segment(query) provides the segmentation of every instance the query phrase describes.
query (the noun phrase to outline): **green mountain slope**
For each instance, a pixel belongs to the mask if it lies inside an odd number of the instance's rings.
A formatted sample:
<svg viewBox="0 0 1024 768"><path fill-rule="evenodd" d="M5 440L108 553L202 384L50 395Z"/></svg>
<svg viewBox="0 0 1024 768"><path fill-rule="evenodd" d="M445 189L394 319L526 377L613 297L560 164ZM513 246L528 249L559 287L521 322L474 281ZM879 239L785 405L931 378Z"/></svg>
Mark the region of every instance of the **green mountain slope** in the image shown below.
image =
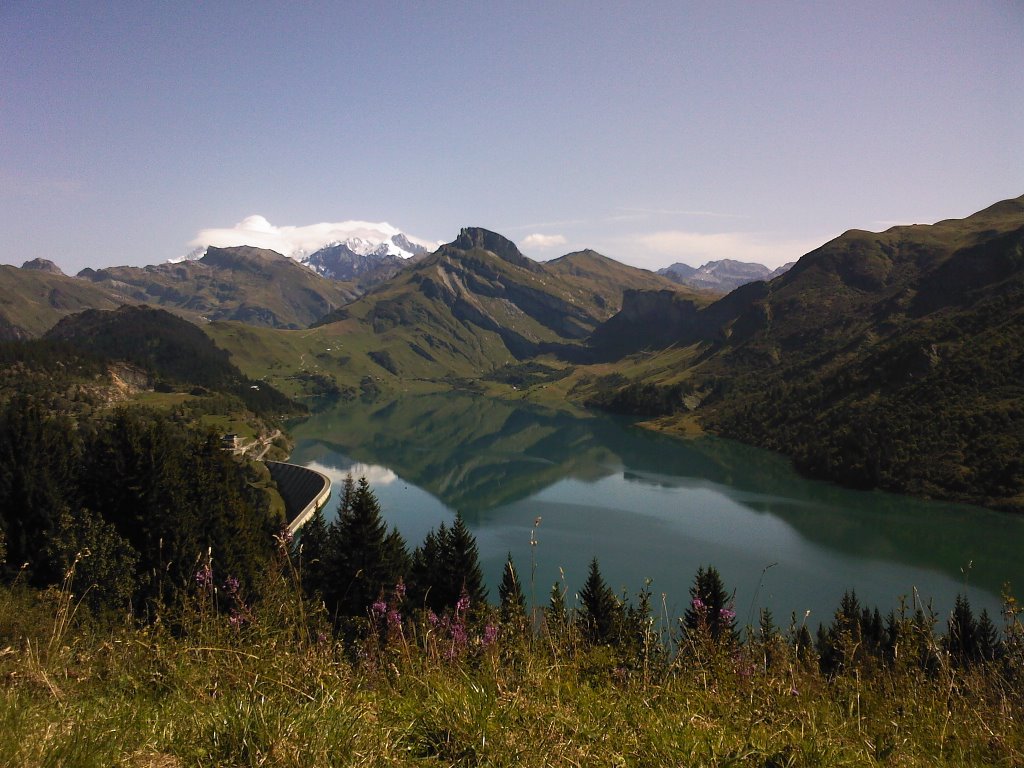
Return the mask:
<svg viewBox="0 0 1024 768"><path fill-rule="evenodd" d="M128 362L139 367L165 386L197 386L234 396L255 413L269 415L294 413L298 407L273 387L247 379L229 359L228 353L221 349L197 326L163 310L142 306L134 307L125 305L115 311L90 310L64 318L44 336L46 340L65 343L75 349L104 359Z"/></svg>
<svg viewBox="0 0 1024 768"><path fill-rule="evenodd" d="M694 415L716 432L787 453L806 471L854 485L954 498L1024 511L1024 263L1024 198L1000 202L970 217L926 226L895 227L882 233L850 231L804 256L790 272L770 282L746 286L705 308L669 316L665 301L648 301L647 311L617 318L594 334L595 344L607 353L634 354L629 360L633 380L655 385L686 379L702 399ZM673 338L661 339L663 351L635 354L649 345L639 330L657 325L660 315L674 330ZM692 345L693 353L680 364L678 347Z"/></svg>
<svg viewBox="0 0 1024 768"><path fill-rule="evenodd" d="M412 378L473 377L504 365L577 343L620 308L623 286L654 288L673 287L670 282L649 272L626 266L592 252L573 253L547 265L529 260L507 239L481 228L464 229L457 239L349 305L323 319L319 324L336 336L344 336L349 347L370 358L372 375Z"/></svg>
<svg viewBox="0 0 1024 768"><path fill-rule="evenodd" d="M26 267L20 268L0 264L0 339L18 339L38 337L64 316L90 308L113 309L129 300L124 294L97 286L60 273Z"/></svg>
<svg viewBox="0 0 1024 768"><path fill-rule="evenodd" d="M270 250L244 246L229 248L209 248L205 256L197 261L139 267L115 267L99 270L84 269L79 276L97 285L131 297L132 303L141 303L184 311L207 320L235 320L249 324L283 328L306 327L335 308L351 301L360 292L353 284L326 279L289 258Z"/></svg>

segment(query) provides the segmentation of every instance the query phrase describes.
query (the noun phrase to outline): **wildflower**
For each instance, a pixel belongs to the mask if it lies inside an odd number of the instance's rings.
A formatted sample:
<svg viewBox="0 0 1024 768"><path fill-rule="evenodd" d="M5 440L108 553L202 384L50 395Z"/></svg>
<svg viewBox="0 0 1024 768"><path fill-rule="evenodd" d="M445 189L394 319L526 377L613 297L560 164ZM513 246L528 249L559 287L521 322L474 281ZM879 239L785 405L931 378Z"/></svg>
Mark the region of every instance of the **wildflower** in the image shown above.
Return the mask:
<svg viewBox="0 0 1024 768"><path fill-rule="evenodd" d="M498 627L490 623L485 626L482 637L482 644L487 647L494 643L498 635Z"/></svg>
<svg viewBox="0 0 1024 768"><path fill-rule="evenodd" d="M197 572L195 578L197 585L202 589L210 589L213 584L213 574L211 565L208 562L203 564Z"/></svg>
<svg viewBox="0 0 1024 768"><path fill-rule="evenodd" d="M240 581L235 577L229 575L224 584L224 588L230 597L237 597L240 589Z"/></svg>
<svg viewBox="0 0 1024 768"><path fill-rule="evenodd" d="M386 613L387 609L386 603L382 600L376 600L372 605L371 609L373 614L377 616L382 616Z"/></svg>
<svg viewBox="0 0 1024 768"><path fill-rule="evenodd" d="M734 620L736 615L734 610L730 607L724 607L719 610L719 617L722 622L728 623Z"/></svg>
<svg viewBox="0 0 1024 768"><path fill-rule="evenodd" d="M468 609L470 605L470 600L469 595L464 591L456 604L456 614L460 614L465 613Z"/></svg>
<svg viewBox="0 0 1024 768"><path fill-rule="evenodd" d="M293 538L293 534L287 527L283 527L278 534L274 537L278 544L279 548L283 550L288 548L292 544Z"/></svg>
<svg viewBox="0 0 1024 768"><path fill-rule="evenodd" d="M403 581L399 581L395 586L394 592L396 600L400 602L403 600L406 594L406 587Z"/></svg>
<svg viewBox="0 0 1024 768"><path fill-rule="evenodd" d="M705 605L703 601L700 597L694 597L692 601L692 606L695 611L699 612L703 612L705 608Z"/></svg>
<svg viewBox="0 0 1024 768"><path fill-rule="evenodd" d="M393 608L387 612L387 623L390 628L397 629L401 627L401 613L396 609Z"/></svg>
<svg viewBox="0 0 1024 768"><path fill-rule="evenodd" d="M438 616L433 610L429 610L428 615L428 621L431 626L435 628L439 626L440 621Z"/></svg>

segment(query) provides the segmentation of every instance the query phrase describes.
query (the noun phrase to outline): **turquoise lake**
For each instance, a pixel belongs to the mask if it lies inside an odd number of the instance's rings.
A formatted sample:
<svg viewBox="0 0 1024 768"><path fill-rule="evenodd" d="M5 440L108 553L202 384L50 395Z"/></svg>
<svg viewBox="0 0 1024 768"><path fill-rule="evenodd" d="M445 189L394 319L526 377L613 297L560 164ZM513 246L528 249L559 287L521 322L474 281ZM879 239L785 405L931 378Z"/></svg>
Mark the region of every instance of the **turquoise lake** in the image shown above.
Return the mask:
<svg viewBox="0 0 1024 768"><path fill-rule="evenodd" d="M971 506L932 502L877 492L852 491L798 476L784 457L718 438L679 440L647 432L622 419L600 414L579 416L475 396L450 394L406 397L389 403L349 403L318 413L292 430L297 442L290 461L316 468L340 485L347 473L368 478L389 523L397 526L412 550L437 524L451 522L459 509L476 538L493 601L507 552L512 554L529 598L545 604L553 582L564 582L570 603L584 582L590 560L596 556L607 582L633 597L649 578L657 609L679 617L688 603L688 591L698 566L715 565L734 596L739 624L756 623L759 608L769 607L779 625L788 627L792 613L813 628L830 620L845 590L855 589L862 603L887 611L931 602L942 628L957 592L966 593L977 612L986 607L998 625L1002 584L1024 587L1024 519ZM530 548L531 530L538 516L537 546Z"/></svg>

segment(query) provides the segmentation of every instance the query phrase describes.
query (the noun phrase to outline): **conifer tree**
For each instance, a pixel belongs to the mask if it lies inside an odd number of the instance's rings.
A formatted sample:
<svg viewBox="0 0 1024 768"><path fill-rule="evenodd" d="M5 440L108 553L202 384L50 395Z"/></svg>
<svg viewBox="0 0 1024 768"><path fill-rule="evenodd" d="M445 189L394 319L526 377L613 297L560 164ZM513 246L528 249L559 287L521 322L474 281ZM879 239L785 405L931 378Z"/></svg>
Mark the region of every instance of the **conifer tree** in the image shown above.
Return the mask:
<svg viewBox="0 0 1024 768"><path fill-rule="evenodd" d="M470 598L472 607L481 607L486 604L488 594L479 560L479 553L475 538L466 525L461 513L457 512L455 521L449 531L450 542L448 548L448 553L452 560L452 586L457 588L454 591L454 602L465 592Z"/></svg>
<svg viewBox="0 0 1024 768"><path fill-rule="evenodd" d="M381 514L380 506L365 477L354 484L349 477L345 483L338 517L332 524L328 538L328 550L325 567L326 594L331 608L341 617L363 616L373 602L392 589L403 576L404 558L398 550L403 548L398 546L400 539L389 535Z"/></svg>
<svg viewBox="0 0 1024 768"><path fill-rule="evenodd" d="M311 518L303 525L298 534L295 561L299 565L301 582L305 595L311 598L318 593L322 596L325 588L325 560L328 555L328 527L322 509L318 507Z"/></svg>
<svg viewBox="0 0 1024 768"><path fill-rule="evenodd" d="M980 660L987 661L992 661L1001 656L1002 649L998 631L986 609L983 609L979 617L976 630L978 654Z"/></svg>
<svg viewBox="0 0 1024 768"><path fill-rule="evenodd" d="M442 522L438 530L430 529L420 546L416 547L412 555L408 575L407 592L409 603L417 609L444 610L440 607L435 609L435 605L443 605L440 601L433 603L434 596L433 591L434 577L441 559L441 549L440 540L447 537L447 528Z"/></svg>
<svg viewBox="0 0 1024 768"><path fill-rule="evenodd" d="M461 516L458 513L451 528L442 523L436 531L430 531L425 538L423 544L414 551L409 570L409 594L414 605L431 610L439 614L448 609L453 608L464 592L469 598L472 611L482 609L487 599L487 591L484 585L476 542Z"/></svg>
<svg viewBox="0 0 1024 768"><path fill-rule="evenodd" d="M596 556L590 563L587 581L580 593L581 609L579 619L583 636L594 644L612 644L616 642L622 611L614 593L604 580L600 572Z"/></svg>
<svg viewBox="0 0 1024 768"><path fill-rule="evenodd" d="M567 608L564 597L565 593L561 586L558 582L554 582L550 592L548 605L544 610L545 624L548 634L557 638L562 636L568 626L568 617Z"/></svg>
<svg viewBox="0 0 1024 768"><path fill-rule="evenodd" d="M954 607L949 617L946 638L946 647L952 658L962 666L979 659L978 626L973 614L968 598L962 594L958 594L955 600Z"/></svg>
<svg viewBox="0 0 1024 768"><path fill-rule="evenodd" d="M706 628L713 639L731 641L736 639L735 613L732 607L729 594L725 588L718 571L713 566L701 567L697 570L694 582L689 591L691 602L684 614L684 629L688 632L693 632L702 627Z"/></svg>
<svg viewBox="0 0 1024 768"><path fill-rule="evenodd" d="M502 621L507 624L526 621L526 600L514 564L511 552L508 552L507 558L499 588L500 613Z"/></svg>

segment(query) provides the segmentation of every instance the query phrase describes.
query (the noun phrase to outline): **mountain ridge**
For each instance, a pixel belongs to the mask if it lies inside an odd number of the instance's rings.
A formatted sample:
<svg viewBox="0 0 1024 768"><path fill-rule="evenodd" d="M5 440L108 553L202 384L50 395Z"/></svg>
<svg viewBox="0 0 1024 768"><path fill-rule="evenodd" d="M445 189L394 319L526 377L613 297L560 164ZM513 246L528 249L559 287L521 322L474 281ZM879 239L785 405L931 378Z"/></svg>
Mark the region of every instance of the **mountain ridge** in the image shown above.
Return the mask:
<svg viewBox="0 0 1024 768"><path fill-rule="evenodd" d="M706 307L672 316L664 299L642 297L628 297L624 311L593 333L590 341L610 359L632 359L634 396L685 383L689 399L660 414L664 425L695 419L718 434L785 453L805 472L851 485L882 488L1024 511L1024 377L1024 196L995 204L962 219L947 219L931 225L897 226L880 233L851 230L804 255L792 269L769 282L746 285ZM617 396L592 392L594 402L621 402L628 392L624 386ZM662 323L663 331L655 349L643 330Z"/></svg>

